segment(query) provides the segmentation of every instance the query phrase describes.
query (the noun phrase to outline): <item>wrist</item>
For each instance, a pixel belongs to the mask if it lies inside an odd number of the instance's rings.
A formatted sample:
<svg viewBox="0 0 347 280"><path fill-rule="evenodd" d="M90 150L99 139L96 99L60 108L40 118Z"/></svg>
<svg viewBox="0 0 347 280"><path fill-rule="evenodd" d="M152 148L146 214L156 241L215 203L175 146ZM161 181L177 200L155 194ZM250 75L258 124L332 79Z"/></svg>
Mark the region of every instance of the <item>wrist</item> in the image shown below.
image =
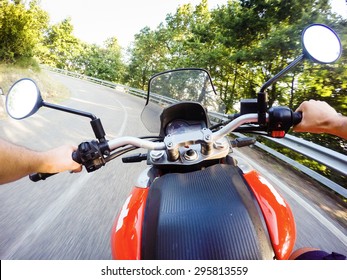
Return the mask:
<svg viewBox="0 0 347 280"><path fill-rule="evenodd" d="M50 173L50 171L52 168L51 164L49 162L49 157L47 156L47 152L38 152L37 154L36 171L34 172L45 173Z"/></svg>
<svg viewBox="0 0 347 280"><path fill-rule="evenodd" d="M344 138L347 133L347 117L338 114L334 119L330 121L329 126L328 128L327 126L327 132Z"/></svg>

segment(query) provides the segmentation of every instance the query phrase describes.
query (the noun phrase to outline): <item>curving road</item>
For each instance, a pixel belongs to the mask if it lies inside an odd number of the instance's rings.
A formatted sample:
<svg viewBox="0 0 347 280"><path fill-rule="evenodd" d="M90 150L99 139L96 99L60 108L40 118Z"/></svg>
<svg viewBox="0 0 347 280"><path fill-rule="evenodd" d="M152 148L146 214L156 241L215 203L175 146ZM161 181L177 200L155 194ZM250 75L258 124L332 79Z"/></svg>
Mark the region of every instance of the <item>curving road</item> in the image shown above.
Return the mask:
<svg viewBox="0 0 347 280"><path fill-rule="evenodd" d="M78 174L59 174L39 183L33 183L27 178L0 187L0 259L110 259L110 230L117 213L135 182L137 176L146 165L145 163L123 164L117 159L90 175L84 171ZM333 200L317 192L319 203L312 203L302 191L310 193L307 180L293 173L287 174L292 180L277 180L272 163L265 163L250 148L234 152L246 158L259 158L253 161L253 166L261 171L280 191L292 207L296 219L298 235L296 247L309 246L319 247L331 251L336 251L347 254L347 246L346 209L342 206L336 206ZM63 103L64 105L91 112L103 120L105 130L109 138L125 135L140 136L149 134L140 122L140 113L144 104L144 100L84 81L55 74L51 75L71 90L71 98ZM76 145L82 141L94 138L88 119L43 108L35 115L25 120L17 121L8 119L0 121L0 136L13 142L39 150L51 148L68 142ZM333 219L331 213L341 212L342 222ZM326 197L329 201L325 202Z"/></svg>

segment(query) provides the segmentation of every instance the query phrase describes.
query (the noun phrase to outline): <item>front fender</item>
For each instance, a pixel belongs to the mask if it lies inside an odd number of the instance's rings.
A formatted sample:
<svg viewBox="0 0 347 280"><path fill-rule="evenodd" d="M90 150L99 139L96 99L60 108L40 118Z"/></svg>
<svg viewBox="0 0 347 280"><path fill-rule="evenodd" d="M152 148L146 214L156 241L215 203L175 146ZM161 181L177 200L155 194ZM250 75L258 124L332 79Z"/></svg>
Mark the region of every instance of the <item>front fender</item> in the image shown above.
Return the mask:
<svg viewBox="0 0 347 280"><path fill-rule="evenodd" d="M148 188L141 188L135 187L125 202L112 228L111 237L111 244L112 256L114 259L129 260L137 260L141 259L141 248L142 226L145 205L148 193Z"/></svg>
<svg viewBox="0 0 347 280"><path fill-rule="evenodd" d="M243 175L253 192L259 204L265 219L270 236L271 241L277 259L283 260L284 259L288 259L294 247L296 238L296 230L295 221L291 209L287 203L283 198L267 180L255 171L253 170Z"/></svg>

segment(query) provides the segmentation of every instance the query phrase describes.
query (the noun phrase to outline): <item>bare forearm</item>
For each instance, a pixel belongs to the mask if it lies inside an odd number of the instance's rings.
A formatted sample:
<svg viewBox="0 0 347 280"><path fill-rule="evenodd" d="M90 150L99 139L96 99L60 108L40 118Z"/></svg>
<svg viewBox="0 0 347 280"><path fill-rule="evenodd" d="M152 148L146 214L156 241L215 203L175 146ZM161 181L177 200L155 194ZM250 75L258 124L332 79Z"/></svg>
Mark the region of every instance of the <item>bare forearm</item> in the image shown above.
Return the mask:
<svg viewBox="0 0 347 280"><path fill-rule="evenodd" d="M81 171L81 165L72 160L72 153L75 149L75 147L68 145L64 145L57 148L42 152L33 151L23 147L17 146L0 139L0 184L11 182L33 173L56 173L70 170L76 172Z"/></svg>
<svg viewBox="0 0 347 280"><path fill-rule="evenodd" d="M17 146L7 142L0 140L0 162L1 166L0 171L0 184L7 183L21 178L32 173L37 172L40 170L44 170L44 159L43 155L39 152L32 151L23 147Z"/></svg>

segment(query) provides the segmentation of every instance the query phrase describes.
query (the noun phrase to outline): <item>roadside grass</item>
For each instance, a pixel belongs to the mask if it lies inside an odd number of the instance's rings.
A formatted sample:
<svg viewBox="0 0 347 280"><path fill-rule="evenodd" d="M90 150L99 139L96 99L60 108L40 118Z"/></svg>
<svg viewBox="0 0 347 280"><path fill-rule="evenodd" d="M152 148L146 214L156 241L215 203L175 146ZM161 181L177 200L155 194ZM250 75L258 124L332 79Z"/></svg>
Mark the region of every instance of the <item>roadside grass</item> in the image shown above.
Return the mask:
<svg viewBox="0 0 347 280"><path fill-rule="evenodd" d="M69 97L70 93L68 89L63 85L56 81L45 71L40 69L40 68L37 64L28 66L0 63L0 119L3 119L7 117L7 114L5 108L5 97L8 91L13 84L18 80L24 78L30 78L34 80L37 84L41 92L43 99L50 102L58 103L65 99Z"/></svg>

